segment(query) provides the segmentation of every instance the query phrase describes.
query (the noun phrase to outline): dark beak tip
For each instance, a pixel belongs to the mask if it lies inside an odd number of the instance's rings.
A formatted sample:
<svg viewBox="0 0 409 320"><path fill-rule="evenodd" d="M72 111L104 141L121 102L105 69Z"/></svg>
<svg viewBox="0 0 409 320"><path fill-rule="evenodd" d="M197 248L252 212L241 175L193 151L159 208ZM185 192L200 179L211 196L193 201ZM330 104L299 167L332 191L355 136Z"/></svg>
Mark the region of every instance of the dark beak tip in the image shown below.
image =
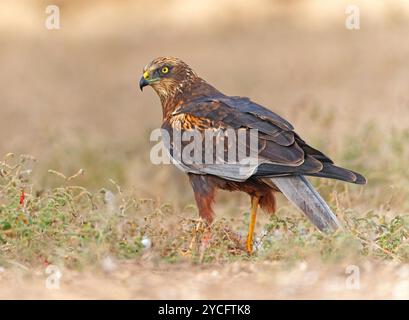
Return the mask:
<svg viewBox="0 0 409 320"><path fill-rule="evenodd" d="M147 80L146 80L142 77L139 82L139 87L142 92L143 90L143 88L149 84Z"/></svg>

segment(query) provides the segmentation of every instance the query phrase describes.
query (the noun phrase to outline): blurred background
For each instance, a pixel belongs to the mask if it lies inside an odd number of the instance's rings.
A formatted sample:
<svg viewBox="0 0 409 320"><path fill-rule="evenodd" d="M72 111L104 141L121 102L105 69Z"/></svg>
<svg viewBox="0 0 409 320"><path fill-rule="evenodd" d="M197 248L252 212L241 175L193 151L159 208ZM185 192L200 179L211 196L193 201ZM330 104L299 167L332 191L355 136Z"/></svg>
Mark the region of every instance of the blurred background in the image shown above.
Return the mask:
<svg viewBox="0 0 409 320"><path fill-rule="evenodd" d="M170 166L155 166L149 161L150 132L161 125L161 109L159 100L151 89L140 92L138 84L143 66L158 56L172 55L180 58L192 66L198 74L226 94L248 96L278 113L293 123L298 133L314 146L320 148L338 163L364 173L370 182L366 190L372 207L389 206L401 211L409 208L407 197L408 179L407 161L409 154L409 63L409 1L353 1L360 9L360 30L348 30L345 26L345 10L350 1L304 0L219 0L215 1L195 0L138 1L120 0L62 0L46 1L24 0L13 1L1 0L0 8L0 153L32 154L37 160L34 176L44 188L58 183L46 171L51 168L70 176L82 168L86 172L78 183L94 189L110 186L110 177L122 186L133 190L141 197L148 197L182 206L193 201L187 178ZM60 9L61 28L56 30L45 29L46 6L55 3ZM248 197L236 196L226 203L237 210L237 202L244 211L248 206Z"/></svg>

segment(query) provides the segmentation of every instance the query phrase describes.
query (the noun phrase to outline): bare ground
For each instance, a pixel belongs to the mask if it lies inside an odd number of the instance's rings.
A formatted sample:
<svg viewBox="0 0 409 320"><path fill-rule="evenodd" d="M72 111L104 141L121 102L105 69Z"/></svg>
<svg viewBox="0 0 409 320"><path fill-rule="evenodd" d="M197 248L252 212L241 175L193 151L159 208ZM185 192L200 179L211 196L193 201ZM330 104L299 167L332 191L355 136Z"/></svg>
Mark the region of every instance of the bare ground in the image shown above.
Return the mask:
<svg viewBox="0 0 409 320"><path fill-rule="evenodd" d="M160 125L161 110L157 99L149 90L140 95L137 83L144 65L157 56L174 55L183 58L203 77L228 94L249 96L290 120L305 139L328 154L338 163L362 172L369 178L369 184L362 189L354 186L342 187L334 182L323 182L321 190L339 215L351 209L358 217L368 213L393 217L407 213L409 209L407 162L409 155L408 131L409 115L409 68L407 62L409 51L407 10L380 2L363 5L366 1L354 1L361 5L362 29L356 32L347 31L344 26L345 1L320 2L316 7L307 1L276 2L262 1L218 1L220 7L214 8L202 0L198 6L178 5L176 1L152 1L145 7L142 2L92 1L56 1L62 8L62 30L51 33L44 28L44 1L2 1L0 12L0 137L0 155L10 152L32 154L39 160L35 166L35 194L61 184L60 180L46 171L51 168L70 176L83 167L86 173L74 182L96 192L102 187L115 191L111 178L141 199L153 199L159 203L171 204L177 213L186 216L185 208L192 205L193 199L186 179L173 168L153 166L149 161L149 132ZM59 290L46 289L45 266L22 262L33 258L21 255L17 249L14 262L4 269L0 264L0 298L107 299L189 299L352 298L376 299L385 298L409 299L409 271L406 263L363 257L327 264L316 258L304 260L295 255L288 261L278 257L247 261L243 258L222 263L194 264L189 260L172 264L147 254L138 259L118 262L108 268L97 261L79 270L72 268L63 269ZM216 210L219 217L237 217L248 209L248 199L242 196L221 194ZM346 268L354 264L360 269L360 289L348 289ZM400 240L407 244L407 233Z"/></svg>
<svg viewBox="0 0 409 320"><path fill-rule="evenodd" d="M366 262L358 266L360 270L359 281L348 279L351 275L346 273L347 265L329 265L310 264L304 261L289 267L278 262L252 263L233 263L229 265L212 265L204 266L184 264L153 267L151 263L128 263L120 265L109 273L88 271L78 272L63 270L59 289L46 289L46 274L40 271L33 274L28 274L22 271L8 271L0 274L1 283L0 298L5 299L405 299L409 299L408 265L400 266L393 263L374 263Z"/></svg>

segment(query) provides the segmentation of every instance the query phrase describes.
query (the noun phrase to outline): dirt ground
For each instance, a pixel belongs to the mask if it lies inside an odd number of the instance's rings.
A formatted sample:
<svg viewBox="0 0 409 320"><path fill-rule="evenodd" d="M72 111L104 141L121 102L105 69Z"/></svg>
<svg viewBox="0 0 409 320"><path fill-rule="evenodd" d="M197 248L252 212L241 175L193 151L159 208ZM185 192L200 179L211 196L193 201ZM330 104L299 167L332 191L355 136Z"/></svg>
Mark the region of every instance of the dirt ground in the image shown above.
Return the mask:
<svg viewBox="0 0 409 320"><path fill-rule="evenodd" d="M0 274L1 283L0 298L5 299L409 299L409 266L390 263L365 263L359 266L310 264L304 261L290 267L277 262L267 262L260 264L238 262L223 266L199 266L195 265L155 266L147 262L119 265L107 272L84 272L62 271L62 276L58 287L47 288L46 284L48 275L41 271L28 275L21 271L5 272ZM359 269L357 277L351 278L351 270L357 270Z"/></svg>
<svg viewBox="0 0 409 320"><path fill-rule="evenodd" d="M95 192L103 188L116 191L111 179L140 199L148 199L171 206L182 216L194 202L187 178L169 166L154 166L149 159L151 130L160 126L161 116L159 101L152 90L139 91L138 84L143 66L157 56L172 55L184 59L205 79L227 94L248 96L285 117L308 142L321 149L339 164L361 172L368 178L369 184L363 188L354 186L343 187L334 182L323 182L321 190L339 214L352 209L358 215L372 214L393 217L409 213L409 178L407 171L409 152L409 77L408 6L399 1L353 1L361 7L361 30L353 31L345 29L345 8L349 1L193 1L92 1L54 1L61 9L61 30L49 31L44 26L46 1L5 1L0 2L0 160L6 153L31 154L37 159L33 173L34 194L59 185L60 180L47 172L52 169L70 176L82 168L85 173L74 182ZM406 263L362 257L356 260L328 264L320 260L268 258L250 262L245 259L220 263L196 264L191 261L171 263L150 257L148 253L136 259L108 262L98 261L81 269L63 268L60 289L47 289L45 267L24 263L32 258L13 253L13 261L7 256L7 268L1 262L10 246L1 243L0 260L0 298L78 299L321 299L326 298L409 299L409 270ZM216 206L217 215L228 219L248 211L249 202L246 196L221 193ZM349 265L359 266L360 288L348 287ZM406 232L400 239L404 245L409 240ZM259 222L257 232L263 228Z"/></svg>

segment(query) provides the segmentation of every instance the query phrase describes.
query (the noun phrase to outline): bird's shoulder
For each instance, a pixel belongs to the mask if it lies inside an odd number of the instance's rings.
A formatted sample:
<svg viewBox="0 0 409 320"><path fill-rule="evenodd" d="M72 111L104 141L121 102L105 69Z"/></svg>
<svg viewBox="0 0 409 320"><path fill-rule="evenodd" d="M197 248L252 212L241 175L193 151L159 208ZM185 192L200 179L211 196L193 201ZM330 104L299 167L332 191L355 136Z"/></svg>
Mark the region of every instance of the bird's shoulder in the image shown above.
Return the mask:
<svg viewBox="0 0 409 320"><path fill-rule="evenodd" d="M263 122L273 125L285 131L293 131L294 127L286 120L277 114L267 108L252 101L248 97L232 96L227 96L220 94L214 95L205 95L191 98L186 100L179 104L177 108L173 111L172 116L176 116L183 113L193 115L197 117L207 118L214 121L221 121L227 124L238 124L242 125L248 123L256 123L260 124Z"/></svg>
<svg viewBox="0 0 409 320"><path fill-rule="evenodd" d="M162 126L170 129L179 130L191 130L195 129L200 131L208 129L214 127L214 121L208 118L196 115L192 113L179 112L173 114L168 118L165 121Z"/></svg>
<svg viewBox="0 0 409 320"><path fill-rule="evenodd" d="M294 143L295 135L292 125L283 118L266 108L253 102L249 99L244 97L226 96L220 94L210 96L210 95L195 97L193 99L185 100L178 105L171 114L168 121L172 128L183 129L197 128L202 129L247 129L252 129L257 130L264 139L273 141L279 144L288 146Z"/></svg>

